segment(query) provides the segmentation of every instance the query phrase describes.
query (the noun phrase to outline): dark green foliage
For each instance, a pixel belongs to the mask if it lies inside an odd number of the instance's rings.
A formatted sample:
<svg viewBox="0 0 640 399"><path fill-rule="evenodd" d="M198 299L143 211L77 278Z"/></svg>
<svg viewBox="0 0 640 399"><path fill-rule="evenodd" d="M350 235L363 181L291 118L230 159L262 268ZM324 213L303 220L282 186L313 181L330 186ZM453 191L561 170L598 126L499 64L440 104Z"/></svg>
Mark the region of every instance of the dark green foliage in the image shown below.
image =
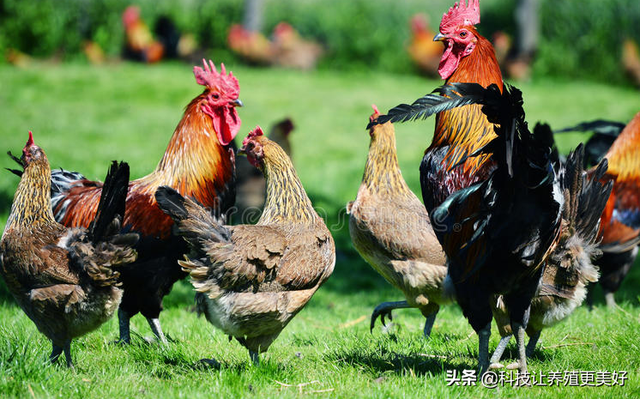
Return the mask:
<svg viewBox="0 0 640 399"><path fill-rule="evenodd" d="M123 41L122 12L128 5L134 3L140 6L142 16L151 29L160 15L169 15L180 30L194 34L200 44L217 58L229 61L235 56L227 49L226 36L231 24L242 22L244 1L240 0L191 0L187 1L119 0L2 0L0 4L0 53L5 53L10 47L38 57L62 56L66 59L81 58L82 42L87 39L95 40L110 56L119 55ZM263 33L268 36L280 21L290 22L305 37L319 40L329 52L321 64L321 68L340 69L375 69L406 74L415 70L405 50L410 38L408 20L415 13L427 13L432 29L436 30L442 15L453 4L453 0L422 1L418 0L304 0L265 0ZM625 36L640 40L640 4L635 0L567 0L563 1L543 0L540 8L542 25L540 46L534 69L535 74L596 79L617 83L627 82L620 66L620 47ZM483 0L480 33L489 38L499 29L515 37L515 24L513 16L516 0Z"/></svg>

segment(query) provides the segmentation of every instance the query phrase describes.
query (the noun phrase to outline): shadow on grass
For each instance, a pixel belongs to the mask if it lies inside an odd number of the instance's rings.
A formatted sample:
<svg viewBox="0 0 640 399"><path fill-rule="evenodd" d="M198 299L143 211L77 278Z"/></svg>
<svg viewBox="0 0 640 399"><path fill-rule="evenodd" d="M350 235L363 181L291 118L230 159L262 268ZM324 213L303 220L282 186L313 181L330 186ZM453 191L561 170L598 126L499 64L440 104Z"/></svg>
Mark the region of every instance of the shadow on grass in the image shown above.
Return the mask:
<svg viewBox="0 0 640 399"><path fill-rule="evenodd" d="M476 363L470 364L451 360L446 356L442 354L402 354L389 352L381 354L373 353L365 353L360 349L348 349L334 352L325 356L327 361L337 363L344 363L361 368L370 369L374 377L382 374L393 373L402 375L406 374L427 375L429 374L434 375L444 374L447 370L454 370L474 369L477 365Z"/></svg>

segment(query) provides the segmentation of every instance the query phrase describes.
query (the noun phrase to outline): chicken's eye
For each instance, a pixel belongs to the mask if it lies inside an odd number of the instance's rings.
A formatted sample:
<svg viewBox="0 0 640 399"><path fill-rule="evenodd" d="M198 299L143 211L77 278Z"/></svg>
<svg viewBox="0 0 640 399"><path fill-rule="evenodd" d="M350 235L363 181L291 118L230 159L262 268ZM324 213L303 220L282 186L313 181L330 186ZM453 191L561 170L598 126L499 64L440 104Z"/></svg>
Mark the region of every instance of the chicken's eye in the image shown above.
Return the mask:
<svg viewBox="0 0 640 399"><path fill-rule="evenodd" d="M461 38L465 38L467 36L467 32L466 31L462 31L461 33L460 31L459 37Z"/></svg>
<svg viewBox="0 0 640 399"><path fill-rule="evenodd" d="M220 94L215 93L213 95L212 93L212 97L216 100L218 100L220 96L218 95Z"/></svg>

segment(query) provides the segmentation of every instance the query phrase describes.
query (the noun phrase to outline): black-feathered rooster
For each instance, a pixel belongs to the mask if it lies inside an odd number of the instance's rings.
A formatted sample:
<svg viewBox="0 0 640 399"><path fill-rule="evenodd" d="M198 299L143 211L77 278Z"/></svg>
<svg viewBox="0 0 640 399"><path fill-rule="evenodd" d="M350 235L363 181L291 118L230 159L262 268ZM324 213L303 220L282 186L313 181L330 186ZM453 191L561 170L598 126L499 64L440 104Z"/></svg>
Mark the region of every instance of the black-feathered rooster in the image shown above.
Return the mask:
<svg viewBox="0 0 640 399"><path fill-rule="evenodd" d="M457 300L470 323L479 336L479 366L482 372L489 366L488 349L492 316L490 298L501 294L510 314L510 324L517 337L519 356L518 368L522 371L526 370L524 337L532 299L536 293L544 267L556 250L561 250L560 239L573 233L566 228L572 224L563 214L567 201L576 201L577 192L572 187L563 187L562 171L557 175L553 165L558 162L551 131L547 125L538 124L531 133L526 123L521 92L514 87L506 86L503 92L494 84L486 88L474 83L458 83L436 89L437 94L428 95L409 105L403 104L391 110L388 115L378 118L378 123L423 119L435 113L468 104L483 104L482 110L494 127L497 137L468 157L490 155L497 166L487 178L453 193L431 212L430 216L435 230L448 258L449 276L455 287ZM425 203L433 203L428 193L423 185L423 199ZM592 215L584 215L585 223L594 221Z"/></svg>

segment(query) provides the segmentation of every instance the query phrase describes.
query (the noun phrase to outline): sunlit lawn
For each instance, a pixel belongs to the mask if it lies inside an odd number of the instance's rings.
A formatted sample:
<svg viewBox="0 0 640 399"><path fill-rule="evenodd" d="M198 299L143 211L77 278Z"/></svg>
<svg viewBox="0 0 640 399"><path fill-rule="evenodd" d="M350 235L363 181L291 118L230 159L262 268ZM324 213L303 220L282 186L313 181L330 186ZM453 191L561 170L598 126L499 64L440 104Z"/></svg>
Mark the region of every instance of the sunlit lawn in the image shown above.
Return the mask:
<svg viewBox="0 0 640 399"><path fill-rule="evenodd" d="M446 370L472 369L476 365L477 339L456 305L441 310L429 342L421 336L423 318L416 310L396 311L392 333L384 334L378 327L370 335L368 318L375 304L403 298L361 260L351 246L342 207L356 196L370 139L365 127L374 102L383 112L401 102L410 102L441 84L418 77L375 73L301 72L228 66L240 80L242 136L258 124L266 128L283 117L291 117L297 127L292 136L294 161L302 181L317 208L325 215L338 244L338 262L333 276L275 342L258 368L251 365L245 350L191 312L193 294L187 282L180 283L167 298L161 320L172 341L165 349L142 340L151 333L143 318L134 317L134 344L127 348L111 344L118 332L114 319L95 332L73 342L77 371L47 365L50 346L0 284L0 396L71 397L239 397L314 394L341 397L541 396L548 397L635 397L640 389L638 337L640 272L636 266L617 295L621 308L615 311L604 308L599 290L594 311L581 308L565 322L542 333L541 348L530 362L530 371L601 370L630 372L626 386L613 388L538 387L522 390L503 388L496 393L481 387L446 387ZM167 64L151 67L124 63L102 66L34 64L23 70L0 65L0 151L20 152L31 129L53 166L78 171L93 179L103 179L109 160L117 159L129 161L134 179L154 169L187 103L200 92L188 64ZM543 120L555 128L598 118L627 121L640 109L640 95L635 90L594 83L544 80L517 85L523 90L528 121ZM400 164L410 186L418 193L418 164L433 132L433 121L396 126ZM0 226L4 226L18 178L4 170L0 178ZM566 152L585 138L576 133L559 138L559 149ZM223 364L220 370L200 367L198 359L213 356ZM14 167L8 157L2 156L0 167ZM495 333L490 346L496 346L498 338ZM512 345L506 356L516 356Z"/></svg>

